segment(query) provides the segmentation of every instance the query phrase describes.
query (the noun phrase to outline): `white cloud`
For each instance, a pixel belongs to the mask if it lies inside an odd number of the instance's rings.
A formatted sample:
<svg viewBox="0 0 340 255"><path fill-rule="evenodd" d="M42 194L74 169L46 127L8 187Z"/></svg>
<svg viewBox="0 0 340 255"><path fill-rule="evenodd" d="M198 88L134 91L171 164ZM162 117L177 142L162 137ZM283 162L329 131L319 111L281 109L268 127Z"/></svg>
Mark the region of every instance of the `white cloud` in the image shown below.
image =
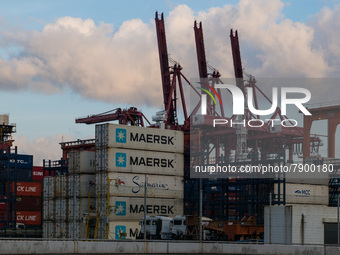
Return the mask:
<svg viewBox="0 0 340 255"><path fill-rule="evenodd" d="M21 135L19 136L14 136L14 141L15 139L14 145L18 147L18 154L24 154L33 155L34 165L37 166L42 166L43 162L43 159L48 160L59 160L62 156L62 152L60 148L60 144L59 144L62 140L67 141L72 141L77 140L67 135L55 135L48 137L41 137L37 138L33 141L29 140L25 135Z"/></svg>
<svg viewBox="0 0 340 255"><path fill-rule="evenodd" d="M95 24L93 20L70 17L64 17L46 25L42 31L2 31L2 45L9 48L15 46L20 50L19 54L8 59L0 59L0 86L4 89L18 89L23 88L46 93L54 93L68 87L85 97L117 104L160 106L162 102L161 82L154 22L146 23L139 19L127 20L114 32L112 24L103 23ZM214 8L196 13L186 5L178 5L165 17L168 47L171 57L180 62L183 68L183 72L188 78L195 77L198 72L194 41L193 24L195 19L203 22L207 59L211 65L219 69L224 77L233 76L233 70L229 36L230 28L238 29L240 39L242 62L247 72L263 77L325 77L336 74L339 70L339 60L340 53L338 32L340 21L339 10L322 9L310 24L292 21L284 17L282 13L284 5L280 0L266 1L241 0L237 6L227 5L221 8Z"/></svg>

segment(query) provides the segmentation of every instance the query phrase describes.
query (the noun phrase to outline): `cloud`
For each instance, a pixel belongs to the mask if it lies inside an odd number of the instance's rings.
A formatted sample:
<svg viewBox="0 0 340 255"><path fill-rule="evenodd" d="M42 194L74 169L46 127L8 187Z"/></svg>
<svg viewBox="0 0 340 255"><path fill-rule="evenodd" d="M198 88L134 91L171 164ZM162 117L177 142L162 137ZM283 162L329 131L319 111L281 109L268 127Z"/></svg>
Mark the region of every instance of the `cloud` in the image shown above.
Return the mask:
<svg viewBox="0 0 340 255"><path fill-rule="evenodd" d="M60 144L59 144L62 140L67 141L72 141L77 140L72 137L68 135L55 135L48 137L41 137L37 138L33 141L29 140L26 136L22 135L18 136L14 136L14 141L15 139L14 145L19 147L18 153L23 154L34 155L33 159L35 166L43 166L43 159L48 160L59 160L62 156L62 152L60 148Z"/></svg>
<svg viewBox="0 0 340 255"><path fill-rule="evenodd" d="M26 88L47 93L55 93L66 87L70 87L84 97L114 103L121 103L154 105L159 103L159 96L160 80L158 58L156 47L156 38L152 25L143 23L140 19L126 21L114 34L112 25L101 23L97 27L91 19L84 20L70 17L59 18L55 23L46 25L42 31L33 31L17 33L5 33L2 38L4 45L15 45L21 49L18 55L6 60L0 60L0 82L5 89L15 89Z"/></svg>
<svg viewBox="0 0 340 255"><path fill-rule="evenodd" d="M46 26L40 31L1 31L1 44L4 50L10 51L14 46L17 50L8 57L0 59L0 85L2 89L28 89L44 93L56 93L66 88L70 88L84 97L116 104L158 106L162 105L162 97L160 73L155 27L153 21L146 23L139 19L126 20L117 30L113 30L113 25L105 23L96 24L93 20L70 17L63 17ZM308 23L294 22L284 17L282 13L284 5L280 0L265 1L242 0L236 5L226 5L222 7L216 7L196 13L186 5L178 5L165 18L168 48L171 57L182 64L184 74L189 78L196 77L198 72L194 41L193 24L195 19L203 22L207 59L209 63L220 71L224 77L233 77L233 69L229 36L230 28L238 29L239 34L243 66L247 72L260 77L326 77L338 74L340 52L339 35L333 32L339 30L340 19L339 10L323 9L313 18L313 22Z"/></svg>

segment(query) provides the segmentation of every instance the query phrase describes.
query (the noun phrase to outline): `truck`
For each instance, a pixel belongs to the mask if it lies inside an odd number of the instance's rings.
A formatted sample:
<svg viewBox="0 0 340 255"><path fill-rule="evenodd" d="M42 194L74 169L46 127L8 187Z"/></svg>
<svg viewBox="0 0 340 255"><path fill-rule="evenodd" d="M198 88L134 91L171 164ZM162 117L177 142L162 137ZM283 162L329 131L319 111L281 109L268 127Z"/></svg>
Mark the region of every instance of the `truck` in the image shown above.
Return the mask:
<svg viewBox="0 0 340 255"><path fill-rule="evenodd" d="M235 241L250 242L252 241L259 242L263 241L263 233L264 229L263 225L256 224L256 216L244 216L241 221L212 220L212 219L206 217L202 217L202 240L219 241ZM146 238L151 239L160 239L167 240L171 239L182 240L199 240L199 217L194 215L178 215L172 218L165 216L155 216L153 217L147 216L146 221ZM139 238L144 238L144 223L143 219L140 223L141 227Z"/></svg>
<svg viewBox="0 0 340 255"><path fill-rule="evenodd" d="M172 218L165 216L147 216L146 219L146 231L144 231L144 219L140 221L141 229L139 236L136 238L141 239L143 239L145 233L147 239L159 239L168 240L172 239L172 234L170 229L170 225L172 220Z"/></svg>

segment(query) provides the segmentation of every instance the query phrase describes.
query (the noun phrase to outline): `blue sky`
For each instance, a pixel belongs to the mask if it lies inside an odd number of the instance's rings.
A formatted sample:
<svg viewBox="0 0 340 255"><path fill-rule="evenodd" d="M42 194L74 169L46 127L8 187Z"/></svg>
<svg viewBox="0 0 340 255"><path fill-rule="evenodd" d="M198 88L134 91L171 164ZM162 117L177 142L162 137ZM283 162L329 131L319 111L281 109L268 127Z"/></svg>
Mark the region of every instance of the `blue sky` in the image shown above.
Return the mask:
<svg viewBox="0 0 340 255"><path fill-rule="evenodd" d="M256 6L257 1L243 0L241 5L239 1L199 1L195 0L181 1L107 1L74 0L70 1L45 1L41 0L21 1L0 1L0 54L4 67L8 67L13 77L18 69L24 74L18 74L19 79L11 78L8 86L0 76L0 87L1 113L10 113L10 121L17 124L17 133L15 137L21 153L35 154L40 153L35 164L40 164L41 157L56 157L61 154L57 149L61 140L94 138L94 126L87 126L73 123L76 117L103 112L119 107L124 108L136 106L150 119L155 112L161 110L161 102L152 99L160 97L161 89L157 55L157 47L148 55L136 56L136 66L142 64L146 56L153 56L144 61L150 65L150 78L142 81L134 80L128 82L142 84L148 93L144 100L138 91L116 98L120 88L116 87L106 93L99 83L107 81L103 78L93 83L93 88L83 87L81 82L83 73L72 76L80 70L89 70L85 68L73 70L70 74L59 66L55 73L52 65L45 69L43 65L47 61L55 61L60 65L58 56L49 57L55 51L60 53L67 49L67 43L58 49L58 43L42 49L48 42L53 41L53 30L68 35L66 29L60 32L68 21L78 28L88 27L108 40L100 47L103 52L111 40L117 40L118 34L130 40L142 29L141 34L145 36L146 44L150 44L150 51L155 45L155 32L153 27L155 11L164 12L167 26L168 47L175 58L182 58L190 76L194 76L196 71L193 43L184 30L185 25L192 32L192 25L187 26L185 22L191 25L194 18L204 19L204 27L207 52L211 57L211 63L228 75L230 74L229 42L226 34L224 44L226 48L219 57L219 36L231 26L238 26L239 32L248 38L241 42L241 52L244 65L250 72L262 76L270 72L279 77L309 77L316 73L318 78L328 74L334 77L334 68L338 68L339 61L335 58L338 48L326 47L332 44L333 37L328 34L321 40L317 35L328 32L323 31L319 21L324 17L336 18L339 1L323 0L269 1L264 9L263 0ZM261 30L268 35L273 30L265 30L274 23L279 25L276 40L280 40L280 35L291 28L297 39L292 38L292 45L295 39L302 45L296 45L297 51L304 52L304 47L309 48L301 56L302 64L315 61L320 66L315 70L307 65L299 70L282 65L272 66L270 57L279 46L284 48L284 44L274 45L271 52L271 43L275 44L269 37L260 42ZM71 66L85 65L86 61L97 60L98 55L90 56L97 51L92 40L88 40L83 53L87 59L80 63L79 58L74 60ZM112 62L112 73L121 63L125 71L130 66L134 77L140 77L130 59L121 58L118 63ZM124 56L124 40L116 42L121 47L109 48ZM242 18L242 8L252 14L249 18L249 25L244 24L247 20ZM252 37L252 26L258 21L263 23L253 29L259 29L259 35ZM226 6L236 8L234 13L240 17L231 18L231 25L227 24L227 20L233 13ZM115 86L124 87L123 80L113 77L112 81L116 82ZM21 70L27 66L34 69L32 76ZM38 88L36 82L40 77L42 82L51 82L46 88L41 83ZM59 20L64 17L79 18L82 20ZM78 42L80 37L75 36L69 43ZM95 24L82 24L88 19L92 20ZM134 54L126 44L127 54ZM104 74L98 73L104 76L111 71L107 68ZM44 33L49 24L53 28ZM315 101L326 100L326 96ZM181 36L173 36L177 31ZM40 151L31 147L41 147ZM324 10L329 7L330 14ZM309 29L315 30L314 36ZM145 86L150 83L150 89ZM100 61L95 66L101 65ZM42 62L36 63L37 59Z"/></svg>

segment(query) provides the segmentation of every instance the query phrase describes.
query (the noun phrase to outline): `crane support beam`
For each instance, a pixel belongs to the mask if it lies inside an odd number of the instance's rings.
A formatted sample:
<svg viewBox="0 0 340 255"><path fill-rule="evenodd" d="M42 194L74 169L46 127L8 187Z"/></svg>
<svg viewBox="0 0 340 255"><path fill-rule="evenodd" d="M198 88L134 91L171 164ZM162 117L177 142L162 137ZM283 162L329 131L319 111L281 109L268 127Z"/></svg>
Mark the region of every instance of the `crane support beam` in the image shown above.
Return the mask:
<svg viewBox="0 0 340 255"><path fill-rule="evenodd" d="M242 61L241 63L240 49L239 45L238 34L237 29L235 32L235 36L234 34L232 28L230 32L231 45L233 60L234 66L234 70L237 86L244 92L243 74Z"/></svg>
<svg viewBox="0 0 340 255"><path fill-rule="evenodd" d="M164 17L162 12L160 20L157 12L156 12L155 17L156 29L160 63L161 75L163 93L164 107L166 109L168 109L167 116L167 124L170 125L175 123L175 113L174 100L172 100L171 76L170 75L169 61L167 47L165 31Z"/></svg>
<svg viewBox="0 0 340 255"><path fill-rule="evenodd" d="M203 33L202 22L199 23L199 25L198 27L196 20L194 23L194 28L196 47L197 55L197 59L199 68L199 72L200 78L208 78L207 65L205 51Z"/></svg>

